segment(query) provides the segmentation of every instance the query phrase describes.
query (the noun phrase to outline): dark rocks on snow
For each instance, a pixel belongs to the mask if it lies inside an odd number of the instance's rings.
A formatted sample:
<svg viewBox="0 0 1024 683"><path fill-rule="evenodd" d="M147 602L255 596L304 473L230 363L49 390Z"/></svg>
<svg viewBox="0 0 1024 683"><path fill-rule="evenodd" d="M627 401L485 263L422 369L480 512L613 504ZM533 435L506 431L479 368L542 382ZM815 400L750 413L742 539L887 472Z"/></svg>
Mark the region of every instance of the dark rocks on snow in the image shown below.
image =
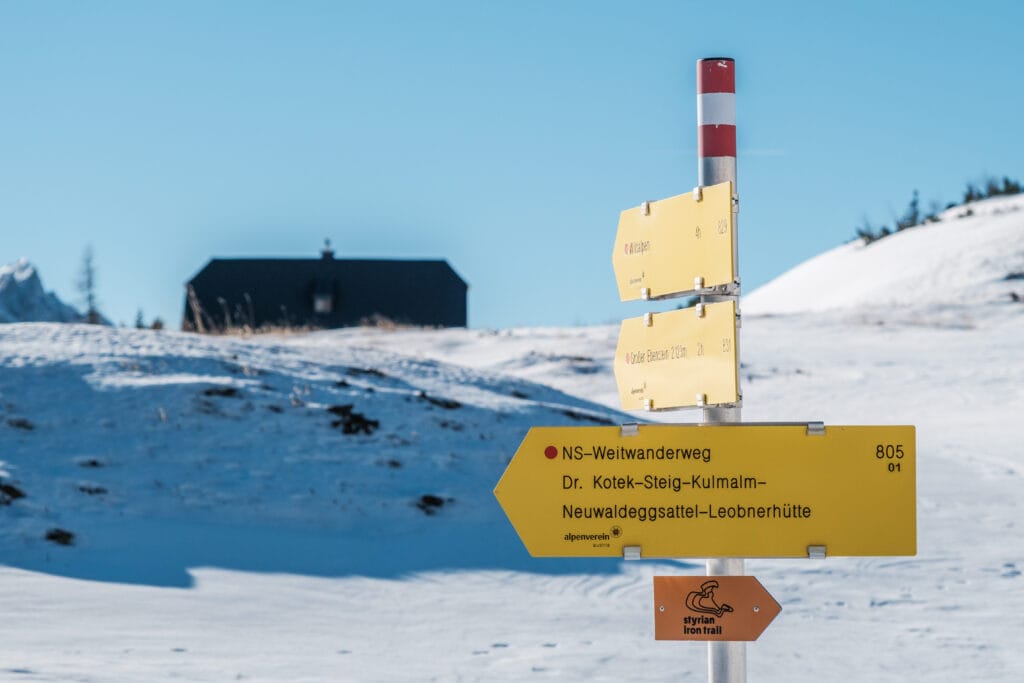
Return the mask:
<svg viewBox="0 0 1024 683"><path fill-rule="evenodd" d="M24 418L8 418L7 423L10 427L30 431L34 429L34 425L28 420Z"/></svg>
<svg viewBox="0 0 1024 683"><path fill-rule="evenodd" d="M417 393L417 397L422 400L426 401L432 405L440 407L449 410L456 409L462 407L462 404L456 400L430 396L425 392L421 391Z"/></svg>
<svg viewBox="0 0 1024 683"><path fill-rule="evenodd" d="M383 378L388 376L386 374L374 368L348 368L346 372L347 375L355 377L370 377Z"/></svg>
<svg viewBox="0 0 1024 683"><path fill-rule="evenodd" d="M50 528L45 535L45 539L59 545L68 546L73 545L75 537L74 533L60 528Z"/></svg>
<svg viewBox="0 0 1024 683"><path fill-rule="evenodd" d="M332 421L332 426L341 429L342 433L351 435L362 433L369 435L379 428L379 421L367 418L362 414L353 412L353 404L339 405L331 406L326 410L339 418Z"/></svg>
<svg viewBox="0 0 1024 683"><path fill-rule="evenodd" d="M608 425L615 425L614 421L608 418L584 413L569 409L565 409L560 411L562 414L572 419L579 421L587 421L599 424Z"/></svg>
<svg viewBox="0 0 1024 683"><path fill-rule="evenodd" d="M78 487L79 491L88 495L103 495L109 492L104 486L99 486L87 485L83 484Z"/></svg>
<svg viewBox="0 0 1024 683"><path fill-rule="evenodd" d="M432 515L447 503L453 502L452 498L445 499L432 494L423 494L416 503L416 507L428 515Z"/></svg>
<svg viewBox="0 0 1024 683"><path fill-rule="evenodd" d="M0 505L6 506L15 500L25 497L25 493L20 489L13 485L5 483L0 483Z"/></svg>
<svg viewBox="0 0 1024 683"><path fill-rule="evenodd" d="M229 386L218 386L216 387L210 387L202 391L203 396L232 397L237 397L241 394L237 388Z"/></svg>

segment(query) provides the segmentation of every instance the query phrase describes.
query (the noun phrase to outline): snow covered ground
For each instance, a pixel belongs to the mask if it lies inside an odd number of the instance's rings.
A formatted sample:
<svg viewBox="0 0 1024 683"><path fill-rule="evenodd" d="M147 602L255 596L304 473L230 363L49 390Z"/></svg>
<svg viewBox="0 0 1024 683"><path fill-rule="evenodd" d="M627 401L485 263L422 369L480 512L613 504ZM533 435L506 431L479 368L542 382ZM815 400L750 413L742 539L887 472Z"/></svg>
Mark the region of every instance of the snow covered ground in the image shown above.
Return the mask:
<svg viewBox="0 0 1024 683"><path fill-rule="evenodd" d="M618 326L500 330L353 330L243 339L57 324L0 325L0 486L0 567L0 681L212 681L705 680L704 644L653 641L652 575L704 573L703 562L534 559L528 556L490 492L529 426L598 424L635 419L618 411L611 363ZM1003 278L1024 241L1022 212L1008 243L979 257L965 281L1003 282L964 301L958 279L948 298L905 297L893 305L877 305L877 299L783 314L790 292L772 284L745 304L742 335L744 420L820 420L834 424L914 424L918 427L918 555L912 558L749 559L747 567L783 605L782 613L748 650L749 681L1024 681L1024 525L1024 450L1019 419L1024 410L1024 306L1007 296L1018 281ZM860 248L860 268L881 273L896 240L947 227L941 222ZM940 260L949 243L939 234L916 246L919 257ZM827 299L828 287L809 278L803 284ZM61 545L55 529L73 534L72 545ZM1011 212L976 223L983 231ZM657 419L698 419L689 412ZM835 258L854 258L844 246Z"/></svg>
<svg viewBox="0 0 1024 683"><path fill-rule="evenodd" d="M968 305L1009 300L1011 293L1024 294L1024 194L986 199L949 209L939 215L940 222L914 227L865 245L858 239L808 260L745 297L744 312L748 314L785 313L863 307L905 307Z"/></svg>

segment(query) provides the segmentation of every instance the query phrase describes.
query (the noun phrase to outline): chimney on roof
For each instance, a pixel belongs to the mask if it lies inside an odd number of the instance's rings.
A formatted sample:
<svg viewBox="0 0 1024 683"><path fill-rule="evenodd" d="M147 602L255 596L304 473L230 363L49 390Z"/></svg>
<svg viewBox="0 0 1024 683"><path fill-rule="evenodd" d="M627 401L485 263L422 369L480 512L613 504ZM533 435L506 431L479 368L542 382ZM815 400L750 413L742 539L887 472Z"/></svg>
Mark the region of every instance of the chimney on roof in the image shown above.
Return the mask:
<svg viewBox="0 0 1024 683"><path fill-rule="evenodd" d="M321 253L322 260L331 260L334 256L334 252L331 248L331 244L330 239L325 238L324 243L324 247Z"/></svg>

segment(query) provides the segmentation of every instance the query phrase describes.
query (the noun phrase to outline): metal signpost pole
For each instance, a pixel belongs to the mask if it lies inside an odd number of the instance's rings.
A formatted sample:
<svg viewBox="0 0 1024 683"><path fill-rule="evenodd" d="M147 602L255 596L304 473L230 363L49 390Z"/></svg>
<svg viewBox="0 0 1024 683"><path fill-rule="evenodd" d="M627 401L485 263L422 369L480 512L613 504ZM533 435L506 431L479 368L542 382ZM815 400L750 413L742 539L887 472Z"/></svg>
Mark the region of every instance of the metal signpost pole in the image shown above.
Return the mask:
<svg viewBox="0 0 1024 683"><path fill-rule="evenodd" d="M732 58L706 58L697 61L698 184L702 187L728 181L732 182L734 213L738 207L736 156L735 89L735 64ZM708 641L708 683L744 683L746 679L746 642ZM702 424L739 423L741 419L742 393L734 407L707 407L703 409ZM744 574L744 560L740 558L711 558L706 561L707 576L738 576ZM738 223L734 214L733 262L736 279L735 286L722 294L702 295L701 302L732 300L738 304L740 292L738 261ZM737 364L739 357L739 330L736 339Z"/></svg>

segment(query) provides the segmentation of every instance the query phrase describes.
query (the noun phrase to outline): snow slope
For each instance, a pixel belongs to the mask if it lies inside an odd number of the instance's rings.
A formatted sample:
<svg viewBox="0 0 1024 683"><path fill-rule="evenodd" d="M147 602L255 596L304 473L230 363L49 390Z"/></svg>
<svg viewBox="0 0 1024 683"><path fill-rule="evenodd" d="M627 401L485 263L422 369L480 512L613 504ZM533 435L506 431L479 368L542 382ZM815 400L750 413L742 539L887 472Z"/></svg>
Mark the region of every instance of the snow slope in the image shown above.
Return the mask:
<svg viewBox="0 0 1024 683"><path fill-rule="evenodd" d="M0 329L1 478L27 494L0 509L0 680L94 681L185 680L704 680L704 646L653 641L651 575L703 572L702 563L528 558L490 493L528 426L626 419L612 410L566 392L486 369L521 357L528 343L564 386L587 355L600 356L614 343L615 328L515 331L493 335L475 331L346 331L294 337L242 339L64 325L11 325ZM831 558L824 561L750 560L747 566L783 604L783 613L749 650L750 680L1020 680L1024 664L1015 636L1024 631L1024 540L1019 492L1024 461L1015 424L1024 404L1024 376L1019 351L1024 315L1004 307L1003 314L950 326L921 312L913 322L894 315L753 317L744 321L744 417L749 420L821 419L831 423L912 423L918 426L919 555L911 558ZM328 407L345 404L381 425L371 434L343 434ZM351 339L383 335L423 356L459 358L461 366L363 346ZM41 537L55 526L76 533L74 546L59 546ZM602 368L578 374L585 384L613 378ZM426 494L445 501L429 515L416 506Z"/></svg>
<svg viewBox="0 0 1024 683"><path fill-rule="evenodd" d="M5 419L3 470L26 495L10 508L16 513L0 529L6 547L27 544L19 559L50 557L51 548L34 543L54 527L77 534L75 558L91 557L89 564L68 565L67 571L103 579L111 571L120 579L187 585L186 566L174 558L169 567L135 567L133 553L111 559L104 554L120 542L121 527L160 521L160 535L198 533L194 528L212 522L254 528L272 527L280 534L306 530L376 537L380 528L395 528L411 538L437 526L426 512L448 512L463 524L493 523L501 517L479 486L502 469L530 423L609 424L621 419L614 411L543 386L433 361L421 361L348 343L305 352L295 339L260 338L247 340L76 325L19 325L0 329L0 418ZM270 568L290 557L261 558L256 552L237 561ZM443 502L422 511L423 496L435 496ZM223 563L215 543L189 550L212 552ZM356 570L366 558L351 557L345 566ZM153 564L155 548L137 560ZM318 564L290 568L319 572ZM434 560L422 557L426 569Z"/></svg>
<svg viewBox="0 0 1024 683"><path fill-rule="evenodd" d="M82 320L82 315L72 307L65 304L53 293L45 291L40 277L35 267L24 258L11 264L0 266L0 323L21 322L73 322Z"/></svg>
<svg viewBox="0 0 1024 683"><path fill-rule="evenodd" d="M531 425L619 423L638 417L618 412L611 363L618 326L505 330L343 330L300 335L241 338L57 324L0 325L0 681L633 681L706 680L706 650L702 644L653 641L652 575L704 573L703 561L535 559L529 557L492 496L493 486ZM824 421L828 424L913 424L917 426L918 554L914 557L747 561L747 567L781 603L784 611L747 652L750 681L1024 681L1024 656L1018 642L1024 630L1024 457L1018 420L1024 409L1024 306L1006 295L1017 261L1015 203L1005 200L978 204L988 214L906 231L865 248L844 247L819 258L835 260L816 274L806 265L749 296L744 308L741 375L745 421ZM944 278L922 266L913 279L898 273L876 292L889 306L822 278L845 263L851 273L889 273L900 249L950 270ZM812 312L797 312L790 301L807 288L816 296ZM950 282L949 297L919 285L923 276ZM695 411L656 417L696 421Z"/></svg>
<svg viewBox="0 0 1024 683"><path fill-rule="evenodd" d="M856 240L812 258L745 296L742 303L743 314L777 314L845 308L916 307L966 304L1011 303L1011 291L1024 297L1024 195L988 199L950 209L940 215L940 221L908 229L866 245Z"/></svg>

